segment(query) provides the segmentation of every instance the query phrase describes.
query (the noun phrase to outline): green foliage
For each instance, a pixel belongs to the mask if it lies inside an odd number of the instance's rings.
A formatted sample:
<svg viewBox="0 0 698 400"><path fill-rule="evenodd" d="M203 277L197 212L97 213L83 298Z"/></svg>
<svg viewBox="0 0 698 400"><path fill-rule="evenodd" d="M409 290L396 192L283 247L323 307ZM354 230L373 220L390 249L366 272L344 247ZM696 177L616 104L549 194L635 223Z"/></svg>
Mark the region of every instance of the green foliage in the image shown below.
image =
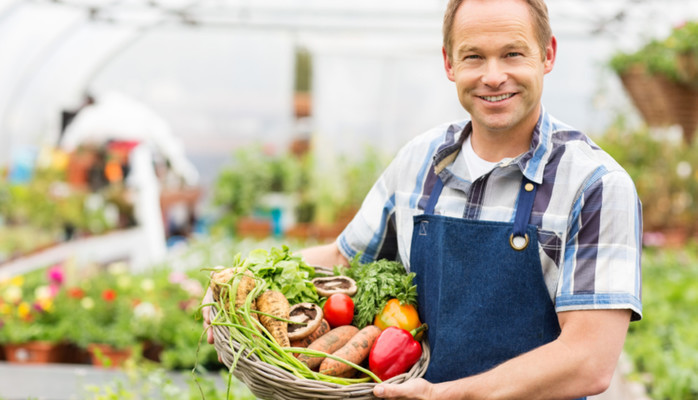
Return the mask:
<svg viewBox="0 0 698 400"><path fill-rule="evenodd" d="M236 150L230 164L220 170L213 191L213 205L220 208L220 214L214 227L214 233L234 234L236 224L241 217L251 216L258 212L265 211L261 201L267 193L284 193L297 200L296 219L300 222L315 222L321 225L328 225L338 220L343 211L356 210L388 162L385 157L381 157L376 149L366 148L360 159L343 157L337 160L333 167L319 166L312 155L296 156L290 154L272 155L265 153L263 147L258 144Z"/></svg>
<svg viewBox="0 0 698 400"><path fill-rule="evenodd" d="M235 224L240 217L251 215L260 202L264 194L271 192L283 192L288 193L297 191L303 178L302 162L289 154L275 156L265 153L261 145L256 145L239 149L235 152L230 164L220 170L213 192L213 204L222 208L223 215L216 227L228 233L234 233Z"/></svg>
<svg viewBox="0 0 698 400"><path fill-rule="evenodd" d="M353 324L360 328L372 323L375 317L391 298L396 298L403 304L417 305L417 291L413 281L415 273L407 273L403 265L397 261L381 260L362 264L359 260L361 255L357 255L350 263L350 267L336 270L354 279L357 284L357 292L353 297L355 305L355 315Z"/></svg>
<svg viewBox="0 0 698 400"><path fill-rule="evenodd" d="M624 351L632 358L636 370L634 378L643 380L651 397L656 400L690 400L698 397L698 349L698 331L695 324L698 307L698 247L691 246L684 250L672 251L656 249L646 250L643 256L643 321L631 323Z"/></svg>
<svg viewBox="0 0 698 400"><path fill-rule="evenodd" d="M638 50L634 52L617 52L611 59L609 64L613 70L621 75L633 66L643 66L649 73L663 75L668 78L675 81L681 81L681 75L677 66L677 55L681 53L690 52L698 52L698 22L693 21L687 23L682 26L674 28L669 36L661 40L657 39L650 40Z"/></svg>
<svg viewBox="0 0 698 400"><path fill-rule="evenodd" d="M153 368L146 365L127 371L127 377L116 379L103 386L87 385L85 389L87 393L85 399L90 400L154 399L152 398L167 400L196 400L207 399L214 400L227 398L241 400L254 400L255 398L245 386L235 379L228 382L228 374L223 371L218 376L209 374L172 374L160 368Z"/></svg>
<svg viewBox="0 0 698 400"><path fill-rule="evenodd" d="M698 199L698 144L675 143L653 136L647 127L635 129L629 128L621 116L596 142L624 167L633 179L643 206L643 217L645 230L683 229L690 233L698 230L698 207L695 203Z"/></svg>
<svg viewBox="0 0 698 400"><path fill-rule="evenodd" d="M279 248L274 247L269 251L260 248L250 252L246 259L236 258L240 260L232 266L247 265L256 276L265 280L269 285L270 289L279 291L293 304L307 302L319 304L319 297L314 285L310 282L315 274L314 268L305 263L300 256L294 256L286 245Z"/></svg>

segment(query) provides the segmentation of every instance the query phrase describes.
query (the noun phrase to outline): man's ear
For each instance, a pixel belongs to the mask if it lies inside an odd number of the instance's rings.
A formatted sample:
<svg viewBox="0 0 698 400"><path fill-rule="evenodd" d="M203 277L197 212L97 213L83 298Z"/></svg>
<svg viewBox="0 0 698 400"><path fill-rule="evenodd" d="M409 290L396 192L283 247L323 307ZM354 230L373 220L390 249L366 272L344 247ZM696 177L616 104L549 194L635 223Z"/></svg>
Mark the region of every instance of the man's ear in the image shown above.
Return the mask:
<svg viewBox="0 0 698 400"><path fill-rule="evenodd" d="M544 71L546 74L552 71L555 62L557 49L557 44L555 36L552 36L550 42L546 48L546 53L544 63Z"/></svg>
<svg viewBox="0 0 698 400"><path fill-rule="evenodd" d="M452 64L445 48L446 47L442 47L442 53L444 62L444 66L448 79L452 81L455 81Z"/></svg>

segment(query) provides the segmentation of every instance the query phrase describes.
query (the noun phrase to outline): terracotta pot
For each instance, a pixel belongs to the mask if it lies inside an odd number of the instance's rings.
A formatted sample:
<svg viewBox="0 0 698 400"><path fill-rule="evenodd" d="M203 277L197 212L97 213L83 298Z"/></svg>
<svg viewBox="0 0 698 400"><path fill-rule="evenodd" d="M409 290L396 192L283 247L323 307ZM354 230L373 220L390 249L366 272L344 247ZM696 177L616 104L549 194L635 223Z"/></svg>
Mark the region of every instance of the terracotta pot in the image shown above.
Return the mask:
<svg viewBox="0 0 698 400"><path fill-rule="evenodd" d="M271 235L272 231L272 226L271 221L249 217L242 217L238 222L236 228L237 234L242 237L251 237L261 239L265 238Z"/></svg>
<svg viewBox="0 0 698 400"><path fill-rule="evenodd" d="M61 349L59 345L54 343L42 341L33 341L31 342L16 344L5 344L5 353L8 362L28 364L56 363L59 362L62 355Z"/></svg>
<svg viewBox="0 0 698 400"><path fill-rule="evenodd" d="M108 368L117 368L123 365L132 355L132 348L118 349L106 344L95 343L88 345L88 350L92 364L97 367Z"/></svg>
<svg viewBox="0 0 698 400"><path fill-rule="evenodd" d="M154 342L148 340L148 341L143 342L143 346L142 353L144 358L156 362L160 362L160 355L164 349L164 345Z"/></svg>

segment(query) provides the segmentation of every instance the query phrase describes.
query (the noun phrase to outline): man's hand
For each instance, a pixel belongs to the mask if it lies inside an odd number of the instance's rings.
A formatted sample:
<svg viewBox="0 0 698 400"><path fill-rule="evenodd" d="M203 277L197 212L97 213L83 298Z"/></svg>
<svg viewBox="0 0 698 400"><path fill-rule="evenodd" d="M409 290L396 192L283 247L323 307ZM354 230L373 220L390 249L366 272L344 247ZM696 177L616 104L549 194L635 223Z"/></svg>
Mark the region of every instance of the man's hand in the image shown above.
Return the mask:
<svg viewBox="0 0 698 400"><path fill-rule="evenodd" d="M424 379L423 378L409 380L401 384L391 384L381 383L374 388L373 393L376 397L384 398L406 400L413 400L430 399L431 397L433 385Z"/></svg>

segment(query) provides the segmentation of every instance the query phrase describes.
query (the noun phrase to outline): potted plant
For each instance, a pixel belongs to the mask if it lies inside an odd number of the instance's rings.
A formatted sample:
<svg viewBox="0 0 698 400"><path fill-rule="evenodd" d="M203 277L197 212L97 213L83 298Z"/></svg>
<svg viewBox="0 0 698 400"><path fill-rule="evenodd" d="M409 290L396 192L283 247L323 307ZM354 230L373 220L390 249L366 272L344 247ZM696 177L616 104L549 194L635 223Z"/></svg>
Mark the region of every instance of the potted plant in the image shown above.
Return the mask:
<svg viewBox="0 0 698 400"><path fill-rule="evenodd" d="M0 344L4 345L6 356L10 362L33 363L58 362L62 358L61 345L65 339L65 332L59 322L63 316L55 305L55 299L60 290L63 277L60 266L55 266L45 271L38 271L30 274L17 276L0 282Z"/></svg>
<svg viewBox="0 0 698 400"><path fill-rule="evenodd" d="M682 128L685 142L691 143L698 127L698 48L696 38L698 31L698 22L689 22L672 30L671 34L663 40L651 40L635 52L618 52L610 59L610 66L619 76L623 85L640 113L649 126L663 126L678 125Z"/></svg>
<svg viewBox="0 0 698 400"><path fill-rule="evenodd" d="M670 36L671 44L676 47L677 57L677 71L681 80L693 86L698 85L698 21L690 21L674 29L672 36Z"/></svg>

